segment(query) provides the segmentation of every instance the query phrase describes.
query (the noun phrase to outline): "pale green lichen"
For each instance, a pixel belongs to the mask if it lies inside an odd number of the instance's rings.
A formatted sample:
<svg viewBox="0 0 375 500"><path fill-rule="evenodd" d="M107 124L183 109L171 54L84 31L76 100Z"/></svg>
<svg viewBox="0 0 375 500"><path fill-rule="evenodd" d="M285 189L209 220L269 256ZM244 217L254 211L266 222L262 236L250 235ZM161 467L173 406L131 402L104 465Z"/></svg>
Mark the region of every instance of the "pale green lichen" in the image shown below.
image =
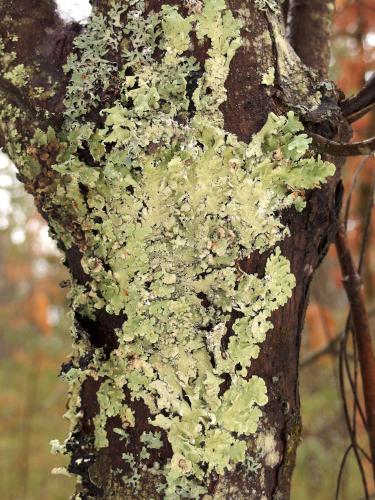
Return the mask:
<svg viewBox="0 0 375 500"><path fill-rule="evenodd" d="M161 438L161 433L159 432L154 433L150 432L146 432L142 434L140 441L148 446L148 448L155 449L160 449L163 445Z"/></svg>
<svg viewBox="0 0 375 500"><path fill-rule="evenodd" d="M55 165L56 184L55 195L44 207L49 214L60 208L58 221L51 216L51 228L68 249L75 242L83 252L82 267L91 280L86 286L75 284L71 293L72 307L82 316L94 318L96 310L105 308L109 314L126 314L127 320L117 332L118 346L107 359L99 348L86 368L72 368L64 375L71 385L73 400L69 412L76 423L80 402L79 387L87 375L101 381L98 393L99 414L94 418L96 448L107 447L106 419L120 416L125 433L130 433L135 419L123 396L126 386L132 400L141 400L148 406L155 434L143 434L141 460L147 459L150 449L161 447L160 430L164 430L174 454L163 470L167 481L165 498L196 498L205 493L209 473L223 474L246 460L246 439L255 433L268 395L265 383L259 376L247 376L251 361L259 356L260 346L271 329L270 314L288 302L296 282L288 262L276 245L289 234L279 215L287 207L305 208L304 190L318 187L334 170L334 166L313 155L301 123L291 111L287 116L270 115L262 130L247 144L225 130L220 106L226 99L225 83L232 58L241 45L240 24L223 0L205 0L185 18L176 6L164 5L161 12L144 15L144 2L135 1L123 24L119 18L125 9L115 5L107 15L94 15L81 35L75 41L75 51L64 68L71 76L66 98L65 131L57 137L52 131L35 133L34 146L45 147L57 141L60 146ZM238 262L256 252L269 252L264 276L244 273ZM100 111L102 126L87 122L87 113L95 113L115 77L119 89L117 101ZM210 40L203 72L190 51L193 31L199 41ZM123 481L135 489L139 483L139 466L131 454L123 457L135 474ZM80 337L73 361L83 357L88 345ZM238 313L228 338L227 323L233 310ZM87 146L92 158L88 165L79 152ZM65 214L74 227L68 234L62 224ZM121 47L121 61L110 55ZM31 155L25 155L24 164L29 169ZM221 390L224 378L230 382L226 391Z"/></svg>
<svg viewBox="0 0 375 500"><path fill-rule="evenodd" d="M83 34L75 39L75 47L80 50L79 62L77 53L71 53L64 68L66 73L71 72L71 83L67 89L65 101L67 122L69 123L100 103L101 99L98 89L104 92L108 89L119 68L117 64L108 60L105 56L112 50L118 51L120 42L123 37L123 30L119 30L120 24L119 17L125 8L117 6L111 9L111 23L106 22L106 18L101 14L92 17Z"/></svg>
<svg viewBox="0 0 375 500"><path fill-rule="evenodd" d="M68 470L64 467L56 467L51 470L51 473L54 475L61 475L65 476L70 477L71 475Z"/></svg>
<svg viewBox="0 0 375 500"><path fill-rule="evenodd" d="M256 443L258 451L260 457L267 467L273 468L277 466L281 460L281 456L277 448L277 443L274 432L270 431L266 433L262 432L257 436Z"/></svg>
<svg viewBox="0 0 375 500"><path fill-rule="evenodd" d="M318 108L321 103L322 94L316 88L319 82L316 73L311 69L304 66L297 54L290 46L287 40L284 24L280 22L279 14L271 12L267 12L267 18L271 29L271 33L273 41L273 46L276 52L278 86L282 88L284 101L288 103L291 108L297 110L302 114L310 112L314 109Z"/></svg>
<svg viewBox="0 0 375 500"><path fill-rule="evenodd" d="M9 138L9 142L7 145L7 152L11 158L20 158L20 165L23 166L25 162L24 159L25 157L22 153L22 136L17 127L17 122L25 117L25 113L18 108L8 103L0 97L0 127L5 137Z"/></svg>
<svg viewBox="0 0 375 500"><path fill-rule="evenodd" d="M9 71L10 71L10 65L14 62L17 57L17 53L13 50L9 50L6 46L6 44L2 37L0 37L0 61L3 74ZM16 41L13 36L7 38L7 42L11 41L14 42Z"/></svg>
<svg viewBox="0 0 375 500"><path fill-rule="evenodd" d="M124 428L130 427L134 426L135 421L132 411L123 402L124 397L123 388L123 384L116 384L116 381L112 381L107 378L101 385L97 393L97 400L99 404L100 412L94 419L95 431L95 445L98 449L103 448L108 446L108 442L105 425L109 417L120 416Z"/></svg>
<svg viewBox="0 0 375 500"><path fill-rule="evenodd" d="M7 35L5 42L0 36L0 64L2 71L2 77L10 82L10 83L24 92L26 91L25 87L30 86L27 90L28 99L32 100L34 102L47 99L51 97L55 94L57 84L52 82L52 78L48 77L48 88L40 87L42 86L31 87L30 84L32 73L32 67L24 64L15 64L17 57L17 48L18 36L11 33ZM45 112L46 116L49 112Z"/></svg>
<svg viewBox="0 0 375 500"><path fill-rule="evenodd" d="M262 79L261 82L263 85L270 86L274 84L275 78L275 69L274 67L270 67L267 71L267 72L262 75Z"/></svg>
<svg viewBox="0 0 375 500"><path fill-rule="evenodd" d="M15 86L21 88L27 85L29 77L27 69L24 65L25 64L18 64L8 71L3 74L3 77L7 80L8 80Z"/></svg>
<svg viewBox="0 0 375 500"><path fill-rule="evenodd" d="M60 441L55 439L50 441L51 451L52 454L56 455L60 454L64 454L66 452L66 448L65 445L60 443Z"/></svg>

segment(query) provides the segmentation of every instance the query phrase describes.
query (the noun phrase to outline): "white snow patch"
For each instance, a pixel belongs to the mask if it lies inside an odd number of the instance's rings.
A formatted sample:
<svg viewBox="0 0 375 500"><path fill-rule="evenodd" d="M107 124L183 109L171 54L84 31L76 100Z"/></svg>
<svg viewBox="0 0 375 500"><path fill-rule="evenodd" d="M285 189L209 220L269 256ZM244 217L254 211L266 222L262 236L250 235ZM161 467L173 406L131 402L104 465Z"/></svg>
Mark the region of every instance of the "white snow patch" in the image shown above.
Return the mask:
<svg viewBox="0 0 375 500"><path fill-rule="evenodd" d="M57 11L62 20L68 23L73 21L82 24L86 24L90 16L92 11L92 7L89 0L55 0Z"/></svg>

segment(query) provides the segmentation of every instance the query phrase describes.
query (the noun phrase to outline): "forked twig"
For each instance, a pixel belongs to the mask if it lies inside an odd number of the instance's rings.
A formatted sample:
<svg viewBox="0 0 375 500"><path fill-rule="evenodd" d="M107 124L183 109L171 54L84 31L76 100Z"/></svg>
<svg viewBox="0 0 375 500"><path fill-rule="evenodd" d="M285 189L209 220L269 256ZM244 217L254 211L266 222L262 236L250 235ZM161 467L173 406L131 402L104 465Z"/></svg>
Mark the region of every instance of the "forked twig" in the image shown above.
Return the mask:
<svg viewBox="0 0 375 500"><path fill-rule="evenodd" d="M375 359L372 348L372 343L370 333L369 321L365 305L365 299L360 277L355 267L351 253L348 246L344 224L341 222L336 237L336 246L341 269L343 276L343 281L350 305L351 309L352 321L353 330L358 350L358 355L362 379L365 404L368 428L368 434L373 467L374 481L375 479Z"/></svg>

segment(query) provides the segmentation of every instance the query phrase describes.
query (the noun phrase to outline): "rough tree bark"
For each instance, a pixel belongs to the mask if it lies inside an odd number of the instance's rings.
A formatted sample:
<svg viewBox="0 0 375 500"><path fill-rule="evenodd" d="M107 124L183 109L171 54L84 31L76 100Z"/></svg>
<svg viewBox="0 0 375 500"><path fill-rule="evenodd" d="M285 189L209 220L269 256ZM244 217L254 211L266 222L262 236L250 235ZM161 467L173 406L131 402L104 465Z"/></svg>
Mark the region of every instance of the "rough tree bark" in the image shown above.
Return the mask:
<svg viewBox="0 0 375 500"><path fill-rule="evenodd" d="M64 445L53 443L54 450L71 453L70 472L79 476L75 498L180 498L287 499L301 430L298 382L300 338L311 278L335 236L341 193L340 175L314 154L300 128L332 138L348 139L348 126L339 109L339 94L331 82L326 81L333 2L326 0L280 2L276 0L178 1L94 0L94 28L64 24L57 16L53 0L0 0L1 66L1 144L20 168L20 177L41 211L66 258L65 263L71 273L75 349L71 362L64 365L61 373L71 384L71 400L68 413L72 421L72 433ZM229 242L240 235L226 218L225 228L215 227L220 236L206 244L212 267L234 269L237 274L229 308L217 303L220 293L230 295L229 288L220 291L220 282L227 280L207 266L197 274L202 281L211 273L215 283L196 291L199 302L211 315L208 323L193 327L196 337L189 340L183 369L162 351L164 339L159 337L145 358L142 353L125 351L138 342L123 326L136 277L129 278L129 289L111 289L111 282L122 283L109 251L123 251L124 261L134 255L133 267L146 268L143 260L116 239L117 230L129 220L113 201L117 195L136 196L141 174L129 165L131 125L135 123L139 134L152 134L143 145L132 135L144 166L149 158L161 165L166 151L172 161L179 143L190 149L181 136L188 133L195 152L186 164L192 166L203 150L229 165L228 178L247 161L264 168L255 180L269 194L274 188L262 180L280 169L272 196L281 198L265 216L271 221L278 221L273 231L262 228L263 244ZM269 260L276 255L277 264L289 262L296 286L279 285L286 299L268 298L278 303L277 308L266 304L249 312L249 323L266 309L272 325L266 336L261 334L247 363L229 352L230 339L239 335L235 327L252 306L234 297L246 276L256 276L259 284L249 286L250 302L261 303L257 294L269 293L265 283L272 282ZM250 431L240 414L237 429L232 425L241 409L249 380L261 394L248 399L246 410L256 424ZM174 315L184 330L185 315L175 312L164 327L152 313L154 334L171 335ZM225 331L219 341L219 361L209 340L225 318ZM142 86L151 86L152 75L146 75L145 66L154 71L158 96L141 95ZM164 280L173 300L181 286L178 273ZM105 182L100 175L114 158L123 165ZM181 436L187 430L182 424L197 407L202 414L190 418L199 431ZM153 112L158 125L173 122L174 135L151 129ZM238 251L234 264L216 264L225 252ZM186 208L187 220L195 217L186 194L184 207L178 204L178 214ZM159 351L165 354L160 370L149 360ZM143 198L138 219L144 221L150 207ZM158 296L152 281L144 284L143 293L153 290L151 302ZM116 191L123 180L119 176L134 176L124 190ZM204 336L206 344L195 351L191 343ZM209 145L220 137L229 144L227 148ZM223 254L214 249L229 234ZM275 119L292 111L287 125ZM247 218L258 218L258 202ZM210 372L213 382L202 378L200 370ZM292 283L288 269L279 280ZM143 39L153 40L154 46L142 46ZM209 361L196 361L204 350ZM190 311L198 307L189 294ZM265 383L267 397L261 392L261 379ZM62 70L71 51L75 56ZM277 242L285 262L274 249ZM164 375L167 364L174 376ZM142 72L143 80L136 83L138 72ZM115 155L126 149L128 157ZM249 190L244 197L258 196ZM201 125L191 125L198 116ZM249 144L248 160L243 153ZM131 122L126 130L121 121ZM156 416L160 425L151 424ZM108 234L115 234L109 244ZM90 130L78 129L86 124Z"/></svg>

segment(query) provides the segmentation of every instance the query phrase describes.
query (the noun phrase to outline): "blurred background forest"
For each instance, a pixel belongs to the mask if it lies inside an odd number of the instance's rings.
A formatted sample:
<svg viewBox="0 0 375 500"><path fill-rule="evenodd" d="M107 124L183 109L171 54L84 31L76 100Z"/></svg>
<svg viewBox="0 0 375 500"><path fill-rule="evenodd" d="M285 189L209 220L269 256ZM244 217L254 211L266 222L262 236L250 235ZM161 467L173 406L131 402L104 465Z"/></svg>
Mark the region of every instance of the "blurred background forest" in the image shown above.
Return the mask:
<svg viewBox="0 0 375 500"><path fill-rule="evenodd" d="M69 320L66 309L64 282L69 278L61 262L61 256L48 236L47 228L36 212L30 196L26 195L16 179L15 168L0 152L0 499L57 500L68 498L73 490L74 478L52 475L51 470L65 465L61 458L50 454L49 441L56 438L63 440L68 432L68 426L62 417L65 410L67 389L57 376L61 364L70 353ZM335 251L332 246L313 283L302 343L300 391L304 429L293 482L292 500L329 500L333 499L358 500L364 498L363 475L368 477L370 497L375 498L371 482L371 467L365 455L367 445L366 434L360 412L352 410L355 398L349 384L357 385L357 403L362 404L361 388L356 378L355 347L348 336L347 349L343 350L342 334L347 320L348 308ZM332 61L332 77L347 96L356 93L375 71L375 0L337 0ZM371 219L375 181L375 158L348 160L344 170L345 194L343 209L347 211L348 236L356 257L363 260L363 277L373 332L375 324L375 218ZM355 123L354 138L358 140L375 135L375 111ZM355 433L362 465L362 474L355 457L345 418L344 399L351 430ZM361 252L363 237L367 241L366 252ZM336 495L339 476L340 488Z"/></svg>

